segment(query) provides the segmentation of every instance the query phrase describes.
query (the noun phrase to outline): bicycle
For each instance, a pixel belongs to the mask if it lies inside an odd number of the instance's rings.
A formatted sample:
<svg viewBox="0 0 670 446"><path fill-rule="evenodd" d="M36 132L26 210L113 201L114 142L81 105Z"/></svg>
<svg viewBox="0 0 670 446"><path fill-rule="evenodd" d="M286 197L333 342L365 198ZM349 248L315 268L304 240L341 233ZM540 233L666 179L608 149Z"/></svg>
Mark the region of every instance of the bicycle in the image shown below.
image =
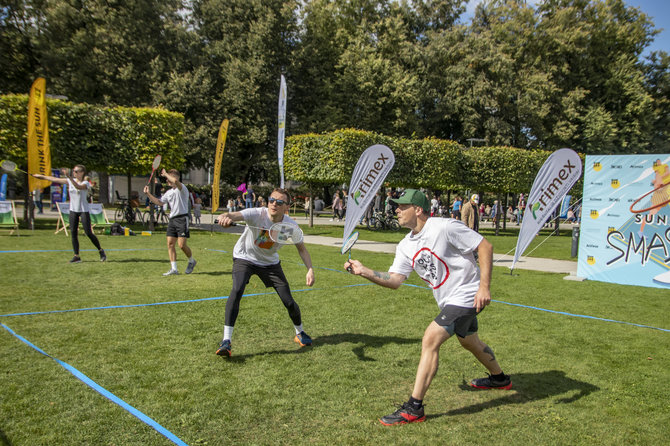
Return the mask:
<svg viewBox="0 0 670 446"><path fill-rule="evenodd" d="M152 203L142 212L143 221L146 226L151 220L151 216L152 208L153 206L154 221L154 225L158 226L161 225L165 226L168 222L168 217L164 210L163 206L158 206Z"/></svg>
<svg viewBox="0 0 670 446"><path fill-rule="evenodd" d="M401 227L396 217L390 214L379 211L375 211L368 221L367 224L367 228L371 230L376 230L389 229L393 231L398 231Z"/></svg>
<svg viewBox="0 0 670 446"><path fill-rule="evenodd" d="M143 217L141 212L138 207L133 207L127 199L119 195L118 191L115 191L117 198L120 202L117 207L114 214L114 218L115 222L124 222L128 224L133 224L137 221L144 223Z"/></svg>

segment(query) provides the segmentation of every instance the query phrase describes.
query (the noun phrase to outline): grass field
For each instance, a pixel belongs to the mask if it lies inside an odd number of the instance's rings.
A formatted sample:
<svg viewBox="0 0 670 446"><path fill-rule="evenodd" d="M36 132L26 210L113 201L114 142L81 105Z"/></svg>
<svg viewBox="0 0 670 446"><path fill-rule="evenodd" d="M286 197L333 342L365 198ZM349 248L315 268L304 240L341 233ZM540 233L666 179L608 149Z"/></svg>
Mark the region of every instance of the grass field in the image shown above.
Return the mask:
<svg viewBox="0 0 670 446"><path fill-rule="evenodd" d="M513 375L513 391L472 391L465 382L484 375L484 369L452 339L442 347L441 367L426 397L426 423L388 428L376 421L408 397L418 361L423 330L438 312L434 299L414 274L400 290L387 290L341 271L344 258L335 247L309 246L316 270L316 284L311 290L304 286L305 270L294 247L281 250L283 266L301 308L306 331L314 338L314 347L299 349L293 341L293 327L277 295L269 292L255 276L248 285L233 339L233 358L226 359L213 355L223 328L225 300L231 285L232 248L238 236L223 234L194 234L189 242L199 263L192 275L161 277L169 267L163 234L146 237L100 237L109 260L101 265L95 251L82 251L83 263L70 266L71 240L46 228L16 236L0 235L0 324L0 445L168 445L170 440L120 406L91 389L53 358L69 365L188 445L259 444L566 444L665 444L669 434L670 403L667 387L670 332L631 325L638 324L669 330L670 303L667 290L563 280L562 275L525 271L510 275L507 267L494 268L492 291L495 300L480 317L480 335L494 350L505 371ZM375 269L387 270L392 256L354 250L353 255ZM558 312L616 320L622 323L564 315ZM18 335L53 357L47 357L20 340ZM80 235L82 249L93 248L85 237ZM179 254L181 271L186 260Z"/></svg>

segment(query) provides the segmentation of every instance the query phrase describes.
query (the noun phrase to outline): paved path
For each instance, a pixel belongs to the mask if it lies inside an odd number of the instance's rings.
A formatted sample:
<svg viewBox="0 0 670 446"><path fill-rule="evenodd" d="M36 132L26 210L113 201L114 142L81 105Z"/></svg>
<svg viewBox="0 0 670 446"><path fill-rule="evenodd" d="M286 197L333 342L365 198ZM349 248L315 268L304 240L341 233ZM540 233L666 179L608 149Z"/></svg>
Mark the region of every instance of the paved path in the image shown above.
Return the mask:
<svg viewBox="0 0 670 446"><path fill-rule="evenodd" d="M522 256L514 268L529 270L568 274L572 277L576 277L577 267L577 261L566 261ZM396 244L359 240L353 249L375 252L394 254ZM316 244L340 248L342 242L340 238L327 237L311 235L305 235L305 241L309 244ZM513 258L511 255L494 254L494 266L511 266ZM344 226L344 222L334 221L327 217L314 217L314 225L333 225ZM194 227L194 228L208 231L212 229L210 214L204 214L201 219L203 224ZM224 228L214 224L213 230L218 232L241 233L244 227L239 226ZM57 212L49 210L45 205L44 214L36 215L37 218L57 218ZM308 225L308 219L303 216L298 216L293 218L301 225ZM114 209L106 209L107 217L113 222ZM17 207L17 217L22 218L23 211L22 207Z"/></svg>

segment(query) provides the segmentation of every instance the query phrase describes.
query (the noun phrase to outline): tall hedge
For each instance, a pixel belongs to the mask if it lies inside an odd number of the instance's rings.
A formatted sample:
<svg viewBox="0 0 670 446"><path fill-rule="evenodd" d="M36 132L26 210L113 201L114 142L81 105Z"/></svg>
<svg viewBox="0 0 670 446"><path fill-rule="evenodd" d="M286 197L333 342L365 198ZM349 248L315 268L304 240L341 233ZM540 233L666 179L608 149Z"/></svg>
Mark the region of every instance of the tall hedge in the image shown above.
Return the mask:
<svg viewBox="0 0 670 446"><path fill-rule="evenodd" d="M468 188L482 192L505 193L529 192L537 172L552 152L536 150L532 151L509 147L485 147L467 148L455 142L432 138L424 139L395 138L371 132L349 129L345 129L323 134L308 134L291 136L287 138L284 156L286 178L313 185L325 185L348 182L359 157L366 148L374 144L386 144L394 153L396 162L386 181L390 186L421 187L437 190Z"/></svg>
<svg viewBox="0 0 670 446"><path fill-rule="evenodd" d="M47 111L52 162L53 166L70 166L81 163L91 170L122 174L145 174L149 172L152 161L157 153L163 156L162 166L181 168L185 161L183 145L184 131L184 118L181 114L160 109L116 107L112 108L47 99ZM0 95L0 158L14 161L25 169L27 162L27 95Z"/></svg>

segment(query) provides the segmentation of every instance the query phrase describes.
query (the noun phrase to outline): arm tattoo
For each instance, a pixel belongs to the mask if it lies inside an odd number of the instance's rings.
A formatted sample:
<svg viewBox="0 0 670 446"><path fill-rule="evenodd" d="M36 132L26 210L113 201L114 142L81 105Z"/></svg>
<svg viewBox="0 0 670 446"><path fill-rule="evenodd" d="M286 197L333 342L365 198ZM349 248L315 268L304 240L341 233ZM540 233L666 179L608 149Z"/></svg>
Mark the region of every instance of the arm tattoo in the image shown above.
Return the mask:
<svg viewBox="0 0 670 446"><path fill-rule="evenodd" d="M387 272L385 272L373 271L374 276L379 279L387 281L391 278L389 273Z"/></svg>

